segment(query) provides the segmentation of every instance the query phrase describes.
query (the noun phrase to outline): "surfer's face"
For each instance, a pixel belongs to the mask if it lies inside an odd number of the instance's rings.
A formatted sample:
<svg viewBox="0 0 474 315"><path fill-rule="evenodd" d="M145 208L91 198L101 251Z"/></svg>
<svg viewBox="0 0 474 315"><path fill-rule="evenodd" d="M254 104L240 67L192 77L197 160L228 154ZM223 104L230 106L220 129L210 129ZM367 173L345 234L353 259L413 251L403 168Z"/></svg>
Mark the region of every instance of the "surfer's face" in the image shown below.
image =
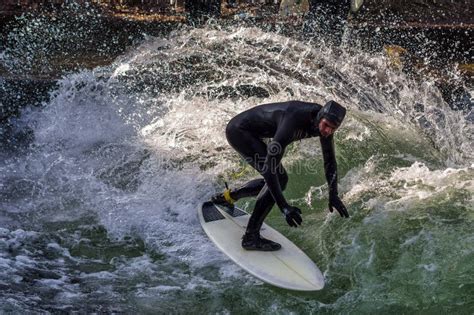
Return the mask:
<svg viewBox="0 0 474 315"><path fill-rule="evenodd" d="M325 118L324 118L320 120L319 125L319 130L321 134L323 137L327 137L334 133L337 130L338 126L334 123L330 121Z"/></svg>

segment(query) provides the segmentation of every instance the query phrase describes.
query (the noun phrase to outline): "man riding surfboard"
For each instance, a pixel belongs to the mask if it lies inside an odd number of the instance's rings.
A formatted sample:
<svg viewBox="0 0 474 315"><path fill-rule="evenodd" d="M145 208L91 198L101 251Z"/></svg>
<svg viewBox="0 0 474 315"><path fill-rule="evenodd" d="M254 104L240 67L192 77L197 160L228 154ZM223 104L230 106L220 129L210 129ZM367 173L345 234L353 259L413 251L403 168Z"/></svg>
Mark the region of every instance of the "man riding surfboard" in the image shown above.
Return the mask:
<svg viewBox="0 0 474 315"><path fill-rule="evenodd" d="M257 200L242 240L242 248L249 250L274 251L281 248L280 244L261 237L259 232L265 218L276 203L289 225L295 228L302 223L301 212L299 208L289 205L282 192L286 187L288 180L288 175L281 162L285 149L290 143L304 138L319 137L323 154L325 175L329 188L329 211L336 209L342 217L349 217L347 210L338 195L337 182L337 166L334 149L333 133L339 128L346 114L346 108L334 101L330 101L323 106L313 103L298 101L287 101L289 102L273 103L260 105L243 112L232 118L226 128L226 136L229 143L247 162L261 174L263 178L253 180L236 189L231 190L227 189L222 193L215 195L212 199L213 203L233 207L234 202L244 197L257 196ZM263 138L272 138L268 144L262 141Z"/></svg>

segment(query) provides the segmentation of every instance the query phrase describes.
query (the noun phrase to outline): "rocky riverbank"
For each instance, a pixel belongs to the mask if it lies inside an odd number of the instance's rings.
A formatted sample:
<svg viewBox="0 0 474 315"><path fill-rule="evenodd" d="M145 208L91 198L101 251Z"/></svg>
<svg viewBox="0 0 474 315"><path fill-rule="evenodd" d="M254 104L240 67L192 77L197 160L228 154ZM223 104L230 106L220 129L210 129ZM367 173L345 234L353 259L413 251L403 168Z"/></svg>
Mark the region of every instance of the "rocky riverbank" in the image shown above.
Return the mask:
<svg viewBox="0 0 474 315"><path fill-rule="evenodd" d="M2 107L0 114L2 122L13 115L26 104L39 103L47 97L47 92L63 74L86 68L90 69L108 64L129 47L139 42L146 36L164 36L187 21L182 3L174 7L146 5L111 5L111 1L77 2L73 5L58 0L53 4L46 5L34 0L17 1L5 0L0 5L0 50L11 52L10 56L28 61L30 65L22 68L12 64L0 63ZM419 76L435 76L448 102L457 104L460 97L466 99L464 86L473 86L472 46L473 22L472 5L467 1L452 2L448 1L422 1L408 2L399 0L385 1L367 0L357 13L351 13L349 20L349 41L356 41L361 48L371 51L384 51L400 65L400 70ZM309 17L282 17L278 15L278 5L254 5L241 2L239 6L227 6L224 2L221 7L221 18L228 21L223 23L241 23L279 30L295 36L311 38L313 34L300 32ZM461 79L455 82L442 70L447 67L460 69ZM48 33L44 28L45 24L66 34L59 39L54 32ZM401 47L395 50L404 53L396 53L386 47ZM19 93L10 93L13 89Z"/></svg>

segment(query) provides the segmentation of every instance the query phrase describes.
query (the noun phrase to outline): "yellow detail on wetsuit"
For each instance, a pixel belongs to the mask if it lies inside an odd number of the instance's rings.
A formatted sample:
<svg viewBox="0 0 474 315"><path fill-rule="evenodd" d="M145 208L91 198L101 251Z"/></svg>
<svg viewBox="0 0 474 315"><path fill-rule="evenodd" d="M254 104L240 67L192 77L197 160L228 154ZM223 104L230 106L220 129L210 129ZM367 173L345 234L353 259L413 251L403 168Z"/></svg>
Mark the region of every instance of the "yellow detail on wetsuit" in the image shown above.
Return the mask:
<svg viewBox="0 0 474 315"><path fill-rule="evenodd" d="M237 201L233 199L230 195L230 191L229 189L225 189L224 193L223 194L225 199L228 203L233 204Z"/></svg>

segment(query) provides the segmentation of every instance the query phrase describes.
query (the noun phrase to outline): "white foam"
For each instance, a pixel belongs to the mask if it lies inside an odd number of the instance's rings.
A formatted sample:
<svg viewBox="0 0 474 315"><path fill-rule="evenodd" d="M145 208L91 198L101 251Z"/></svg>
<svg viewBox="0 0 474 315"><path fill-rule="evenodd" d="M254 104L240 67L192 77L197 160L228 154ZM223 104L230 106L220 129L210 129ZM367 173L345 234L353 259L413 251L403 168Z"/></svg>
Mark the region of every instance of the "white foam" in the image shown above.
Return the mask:
<svg viewBox="0 0 474 315"><path fill-rule="evenodd" d="M420 267L426 270L426 271L433 272L437 271L438 268L436 264L430 263L432 264L426 264L428 265L424 264L418 266Z"/></svg>
<svg viewBox="0 0 474 315"><path fill-rule="evenodd" d="M415 162L411 166L395 168L388 177L381 175L375 176L372 172L374 164L370 159L362 169L351 171L343 180L344 186L350 188L344 196L349 201L358 199L363 194L375 191L379 196L374 200L366 202L366 206L373 208L377 205L380 205L380 201L384 200L384 195L390 195L383 203L383 208L388 209L406 210L423 201L429 199L431 200L438 196L448 195L451 190L474 192L474 168L470 167L460 168L456 169L450 168L435 170L430 170L423 162Z"/></svg>

